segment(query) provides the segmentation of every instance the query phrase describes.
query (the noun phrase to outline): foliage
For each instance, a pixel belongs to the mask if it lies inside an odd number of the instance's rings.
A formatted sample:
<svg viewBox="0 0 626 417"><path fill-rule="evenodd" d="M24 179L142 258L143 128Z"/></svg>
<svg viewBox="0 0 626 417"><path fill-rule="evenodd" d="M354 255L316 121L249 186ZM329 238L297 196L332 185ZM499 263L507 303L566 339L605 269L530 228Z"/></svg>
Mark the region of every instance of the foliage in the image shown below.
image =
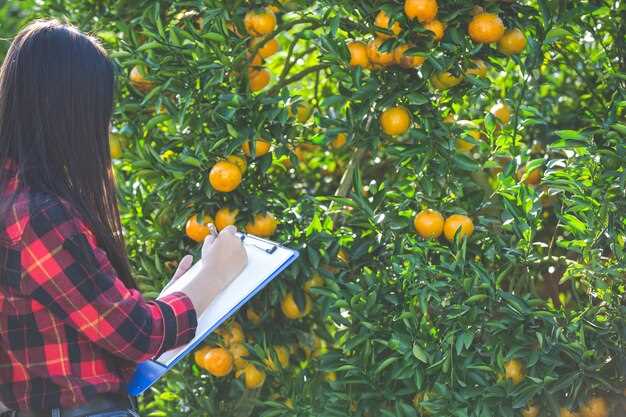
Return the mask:
<svg viewBox="0 0 626 417"><path fill-rule="evenodd" d="M492 2L440 0L438 18L446 23L445 37L437 43L418 21L407 21L401 1L289 0L277 2L279 52L265 62L274 77L265 90L253 94L248 87L250 48L243 17L251 10L262 10L269 1L170 0L64 1L42 0L33 11L38 16L60 16L99 35L120 66L120 88L114 123L125 148L115 163L128 245L143 291L154 297L184 253L198 254L198 245L184 236L185 223L192 214L213 216L219 207L239 208L237 226L244 227L256 213L270 211L280 222L273 238L301 251L301 260L252 302L261 322L256 325L243 310L236 319L244 328L250 361L269 375L262 389L247 390L241 377L211 378L191 360L178 368L143 401L148 415L375 416L516 416L531 402L540 406L543 415L558 416L560 407L577 409L594 394L608 399L613 415L623 413L625 317L626 161L625 83L624 4L607 1L508 1ZM380 69L351 68L347 44L354 40L368 42L376 31L373 22L380 9L403 26L399 38L382 42L381 53L408 41L413 45L408 52L428 57L418 71L391 66ZM523 53L507 57L493 45L474 43L466 33L475 4L501 16L506 28L521 28L529 41ZM216 193L206 178L215 162L240 151L243 142L261 137L272 141L272 152L249 161L241 186L231 193ZM424 208L472 217L476 231L467 238L422 240L413 230L413 215ZM305 304L304 283L317 273L323 277L326 285L309 291L315 302L312 314L290 321L281 312L281 299L291 291L301 312ZM409 109L413 126L404 136L388 137L377 121L383 110L397 104ZM264 362L277 344L291 347L290 367L272 370ZM148 93L131 86L127 77L134 65L142 67L154 87ZM444 90L435 88L432 74L466 75L460 84ZM522 363L526 377L517 385L505 377L505 364L515 359ZM498 101L511 107L511 120L504 124L488 111ZM488 77L467 74L477 57L489 63ZM298 104L311 105L311 118L294 119ZM347 135L347 144L336 150L330 144L341 131ZM471 152L456 148L459 137L473 145ZM207 344L225 344L221 335L214 335ZM539 169L539 185L528 180ZM475 123L450 123L449 116ZM347 254L347 262L337 258L341 249Z"/></svg>

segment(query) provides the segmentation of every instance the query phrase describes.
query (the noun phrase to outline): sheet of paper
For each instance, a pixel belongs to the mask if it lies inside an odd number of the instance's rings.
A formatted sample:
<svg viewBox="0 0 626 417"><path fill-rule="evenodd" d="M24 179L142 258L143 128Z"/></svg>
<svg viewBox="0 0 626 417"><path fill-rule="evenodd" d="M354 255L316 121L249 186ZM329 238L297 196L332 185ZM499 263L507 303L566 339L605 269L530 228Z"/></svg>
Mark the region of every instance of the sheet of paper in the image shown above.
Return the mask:
<svg viewBox="0 0 626 417"><path fill-rule="evenodd" d="M218 324L220 320L231 312L250 294L264 282L294 254L291 250L279 246L271 255L264 250L275 246L271 243L248 236L244 242L248 258L248 264L242 272L223 292L219 294L202 315L198 319L198 326L195 338L188 344L162 354L156 361L167 366L177 359L188 347L206 336L206 332ZM189 280L198 278L200 268L200 261L199 261L161 294L165 295L178 291ZM210 277L199 277L207 280L207 285L210 285Z"/></svg>

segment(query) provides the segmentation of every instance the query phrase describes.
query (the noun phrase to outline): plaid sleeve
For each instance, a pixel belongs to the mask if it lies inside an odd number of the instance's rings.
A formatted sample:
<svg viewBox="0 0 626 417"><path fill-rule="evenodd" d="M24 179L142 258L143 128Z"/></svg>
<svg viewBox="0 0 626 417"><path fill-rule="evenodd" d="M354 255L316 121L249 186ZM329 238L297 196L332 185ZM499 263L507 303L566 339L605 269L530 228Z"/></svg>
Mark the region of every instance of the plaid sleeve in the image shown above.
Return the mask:
<svg viewBox="0 0 626 417"><path fill-rule="evenodd" d="M95 237L79 218L71 214L60 200L45 203L43 208L32 210L30 218L24 223L21 252L22 277L20 283L20 291L32 297L35 303L33 308L41 307L49 309L53 314L97 345L117 356L137 362L157 356L163 352L186 343L194 337L197 323L196 313L189 298L184 293L175 293L155 301L147 302L137 290L127 288L115 272L104 250L97 246Z"/></svg>

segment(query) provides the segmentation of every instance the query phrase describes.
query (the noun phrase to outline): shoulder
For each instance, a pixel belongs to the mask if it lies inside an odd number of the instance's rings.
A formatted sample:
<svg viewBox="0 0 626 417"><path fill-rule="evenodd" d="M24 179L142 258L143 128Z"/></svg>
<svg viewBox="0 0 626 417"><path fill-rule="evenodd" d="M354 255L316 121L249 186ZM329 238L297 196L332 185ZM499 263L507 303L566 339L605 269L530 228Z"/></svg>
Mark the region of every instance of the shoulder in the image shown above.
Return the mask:
<svg viewBox="0 0 626 417"><path fill-rule="evenodd" d="M55 195L49 193L35 191L37 192L29 192L20 200L20 207L16 207L16 211L20 214L22 227L21 240L23 241L34 237L51 236L67 237L78 234L84 234L91 235L91 231L82 220L77 211L69 202Z"/></svg>

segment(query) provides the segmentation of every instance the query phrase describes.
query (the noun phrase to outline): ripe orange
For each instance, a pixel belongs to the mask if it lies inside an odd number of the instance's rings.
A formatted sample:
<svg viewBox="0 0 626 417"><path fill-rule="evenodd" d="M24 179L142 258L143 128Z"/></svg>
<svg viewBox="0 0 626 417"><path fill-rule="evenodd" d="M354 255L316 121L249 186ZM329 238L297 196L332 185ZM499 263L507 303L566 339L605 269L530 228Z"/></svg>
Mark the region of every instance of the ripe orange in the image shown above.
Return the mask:
<svg viewBox="0 0 626 417"><path fill-rule="evenodd" d="M449 216L445 221L444 226L444 234L447 239L452 242L458 229L459 238L463 238L465 236L470 237L474 230L474 226L472 220L468 216L457 214Z"/></svg>
<svg viewBox="0 0 626 417"><path fill-rule="evenodd" d="M537 405L533 404L529 404L526 408L521 411L522 417L538 417L540 410L540 409Z"/></svg>
<svg viewBox="0 0 626 417"><path fill-rule="evenodd" d="M303 287L306 293L310 293L310 289L312 288L316 288L323 287L325 283L325 282L324 278L320 275L321 274L315 273L310 279L306 281Z"/></svg>
<svg viewBox="0 0 626 417"><path fill-rule="evenodd" d="M377 38L372 40L368 43L367 50L368 58L371 63L380 65L385 66L390 65L394 59L394 55L392 51L384 52L379 51L380 46L381 46L384 40Z"/></svg>
<svg viewBox="0 0 626 417"><path fill-rule="evenodd" d="M261 318L259 314L252 307L248 307L246 310L246 318L251 322L256 325L260 324L261 322Z"/></svg>
<svg viewBox="0 0 626 417"><path fill-rule="evenodd" d="M343 132L341 132L337 134L337 136L331 141L330 146L334 149L338 149L344 146L347 141L347 134Z"/></svg>
<svg viewBox="0 0 626 417"><path fill-rule="evenodd" d="M361 42L356 41L348 44L347 46L349 50L350 54L350 65L353 67L359 66L363 68L369 68L369 62L367 46Z"/></svg>
<svg viewBox="0 0 626 417"><path fill-rule="evenodd" d="M405 0L404 7L405 13L409 20L417 19L419 22L424 23L429 22L436 18L438 11L438 4L436 0Z"/></svg>
<svg viewBox="0 0 626 417"><path fill-rule="evenodd" d="M579 417L578 414L579 413L574 412L567 408L563 407L561 407L560 410L560 417Z"/></svg>
<svg viewBox="0 0 626 417"><path fill-rule="evenodd" d="M516 385L523 381L525 374L522 363L518 359L513 359L504 364L505 372L505 378L511 380L514 385Z"/></svg>
<svg viewBox="0 0 626 417"><path fill-rule="evenodd" d="M385 134L392 136L402 135L409 129L411 121L410 115L407 109L400 106L385 109L380 116L379 121L382 129Z"/></svg>
<svg viewBox="0 0 626 417"><path fill-rule="evenodd" d="M109 145L111 158L116 159L120 158L123 154L122 149L122 143L118 135L110 134L109 137Z"/></svg>
<svg viewBox="0 0 626 417"><path fill-rule="evenodd" d="M251 151L249 141L243 143L242 148L245 155L249 156L260 157L268 153L271 145L269 141L259 138L255 140L254 148L255 146L254 155L251 154Z"/></svg>
<svg viewBox="0 0 626 417"><path fill-rule="evenodd" d="M241 172L237 165L225 160L216 163L212 168L208 176L210 184L216 191L223 192L230 192L236 189L241 182L242 178Z"/></svg>
<svg viewBox="0 0 626 417"><path fill-rule="evenodd" d="M255 70L260 70L262 66L264 61L260 54L258 53L253 56L250 61L249 72ZM248 55L249 59L250 55Z"/></svg>
<svg viewBox="0 0 626 417"><path fill-rule="evenodd" d="M287 109L289 116L293 117L294 113L297 121L301 123L305 123L310 117L314 108L309 104L305 102L299 102L292 105Z"/></svg>
<svg viewBox="0 0 626 417"><path fill-rule="evenodd" d="M238 214L239 210L235 209L232 210L226 207L218 209L215 215L215 225L218 231L220 231L230 225L234 225L236 221L236 218Z"/></svg>
<svg viewBox="0 0 626 417"><path fill-rule="evenodd" d="M527 42L524 34L519 28L515 28L505 32L501 39L499 41L499 51L504 54L507 55L519 54L525 47Z"/></svg>
<svg viewBox="0 0 626 417"><path fill-rule="evenodd" d="M245 159L239 156L235 155L230 155L225 159L228 161L236 165L240 170L243 176L247 169L247 164Z"/></svg>
<svg viewBox="0 0 626 417"><path fill-rule="evenodd" d="M204 358L206 354L210 350L210 346L204 346L194 352L194 360L197 366L204 368Z"/></svg>
<svg viewBox="0 0 626 417"><path fill-rule="evenodd" d="M216 347L208 350L203 359L203 366L211 375L218 377L223 377L229 374L233 368L233 357L231 353L224 348Z"/></svg>
<svg viewBox="0 0 626 417"><path fill-rule="evenodd" d="M232 345L229 349L233 358L233 361L235 368L240 370L245 368L248 364L248 360L243 359L249 355L249 352L245 345L239 343L236 344Z"/></svg>
<svg viewBox="0 0 626 417"><path fill-rule="evenodd" d="M249 84L250 89L253 93L261 90L265 88L269 83L271 78L271 74L267 69L261 68L256 68L250 67L248 72Z"/></svg>
<svg viewBox="0 0 626 417"><path fill-rule="evenodd" d="M490 113L494 115L502 124L507 124L510 120L512 111L510 107L505 103L500 102L496 104L490 109Z"/></svg>
<svg viewBox="0 0 626 417"><path fill-rule="evenodd" d="M273 38L268 41L258 50L258 54L261 58L266 59L273 55L279 51L280 47L276 39ZM261 38L253 38L250 42L250 48L253 48L260 42Z"/></svg>
<svg viewBox="0 0 626 417"><path fill-rule="evenodd" d="M145 69L139 66L134 66L131 70L129 78L130 78L130 82L133 87L142 92L146 93L152 90L155 86L154 82L146 79L144 74L146 73Z"/></svg>
<svg viewBox="0 0 626 417"><path fill-rule="evenodd" d="M534 186L538 185L541 181L542 175L542 170L538 168L530 172L526 178L523 182L530 186ZM526 172L526 168L521 166L516 173L517 179L521 180Z"/></svg>
<svg viewBox="0 0 626 417"><path fill-rule="evenodd" d="M245 229L247 233L260 237L269 237L273 235L276 230L277 226L277 221L275 217L270 213L266 213L262 214L260 213L255 215L252 222L246 224Z"/></svg>
<svg viewBox="0 0 626 417"><path fill-rule="evenodd" d="M219 328L217 333L221 335L223 339L225 345L228 346L244 342L245 336L243 330L241 326L238 322L233 322L229 324Z"/></svg>
<svg viewBox="0 0 626 417"><path fill-rule="evenodd" d="M197 220L197 216L193 215L187 220L185 228L186 235L194 241L199 242L203 241L210 233L209 224L213 223L213 219L209 216L205 215L201 224Z"/></svg>
<svg viewBox="0 0 626 417"><path fill-rule="evenodd" d="M275 14L271 10L267 9L264 11L251 11L247 12L244 18L244 25L249 35L258 37L266 35L273 32L276 28L277 23Z"/></svg>
<svg viewBox="0 0 626 417"><path fill-rule="evenodd" d="M473 59L472 61L474 65L473 67L466 70L466 74L475 75L473 76L482 77L486 77L488 69L487 64L481 59Z"/></svg>
<svg viewBox="0 0 626 417"><path fill-rule="evenodd" d="M461 120L456 123L465 129L465 133L469 135L474 139L479 140L481 136L480 132L475 125L475 124L467 120ZM458 151L464 152L468 152L472 150L476 145L476 144L467 141L462 138L458 138L456 142L456 146Z"/></svg>
<svg viewBox="0 0 626 417"><path fill-rule="evenodd" d="M580 412L581 417L608 417L609 414L607 401L603 397L595 396L592 397L580 407L579 414Z"/></svg>
<svg viewBox="0 0 626 417"><path fill-rule="evenodd" d="M441 72L433 74L431 78L431 82L435 88L444 89L451 88L459 84L463 81L463 75L455 76L451 72L445 71L446 72Z"/></svg>
<svg viewBox="0 0 626 417"><path fill-rule="evenodd" d="M394 59L396 64L404 68L410 69L411 68L416 68L422 65L425 61L426 57L418 55L407 55L406 51L414 46L410 44L403 44L395 48L394 53Z"/></svg>
<svg viewBox="0 0 626 417"><path fill-rule="evenodd" d="M424 28L434 33L434 38L436 41L440 41L443 37L445 32L445 24L439 20L437 19L436 19L424 24Z"/></svg>
<svg viewBox="0 0 626 417"><path fill-rule="evenodd" d="M439 211L427 209L419 212L414 219L414 226L417 233L424 239L437 238L442 235L444 224L444 218Z"/></svg>
<svg viewBox="0 0 626 417"><path fill-rule="evenodd" d="M253 364L249 364L243 369L244 379L244 384L247 389L251 390L260 388L264 384L266 376L264 372L260 370Z"/></svg>
<svg viewBox="0 0 626 417"><path fill-rule="evenodd" d="M307 315L312 309L312 301L309 295L305 294L305 302L304 311L301 311L293 296L292 292L288 292L283 298L281 302L281 309L285 317L292 320L301 318Z"/></svg>
<svg viewBox="0 0 626 417"><path fill-rule="evenodd" d="M274 347L274 350L278 359L278 363L280 364L280 369L285 369L289 366L289 352L287 348L283 346L279 345ZM267 367L272 371L277 372L279 368L274 362L270 354L264 362Z"/></svg>
<svg viewBox="0 0 626 417"><path fill-rule="evenodd" d="M377 32L377 36L382 39L387 39L391 38L400 34L402 30L399 22L397 21L390 26L390 17L386 14L384 10L380 10L375 19L374 23L375 27L385 29L392 32L393 36L382 32Z"/></svg>
<svg viewBox="0 0 626 417"><path fill-rule="evenodd" d="M489 13L482 13L473 17L468 26L468 32L472 40L477 43L489 43L498 42L504 34L505 29L504 24L497 14Z"/></svg>

